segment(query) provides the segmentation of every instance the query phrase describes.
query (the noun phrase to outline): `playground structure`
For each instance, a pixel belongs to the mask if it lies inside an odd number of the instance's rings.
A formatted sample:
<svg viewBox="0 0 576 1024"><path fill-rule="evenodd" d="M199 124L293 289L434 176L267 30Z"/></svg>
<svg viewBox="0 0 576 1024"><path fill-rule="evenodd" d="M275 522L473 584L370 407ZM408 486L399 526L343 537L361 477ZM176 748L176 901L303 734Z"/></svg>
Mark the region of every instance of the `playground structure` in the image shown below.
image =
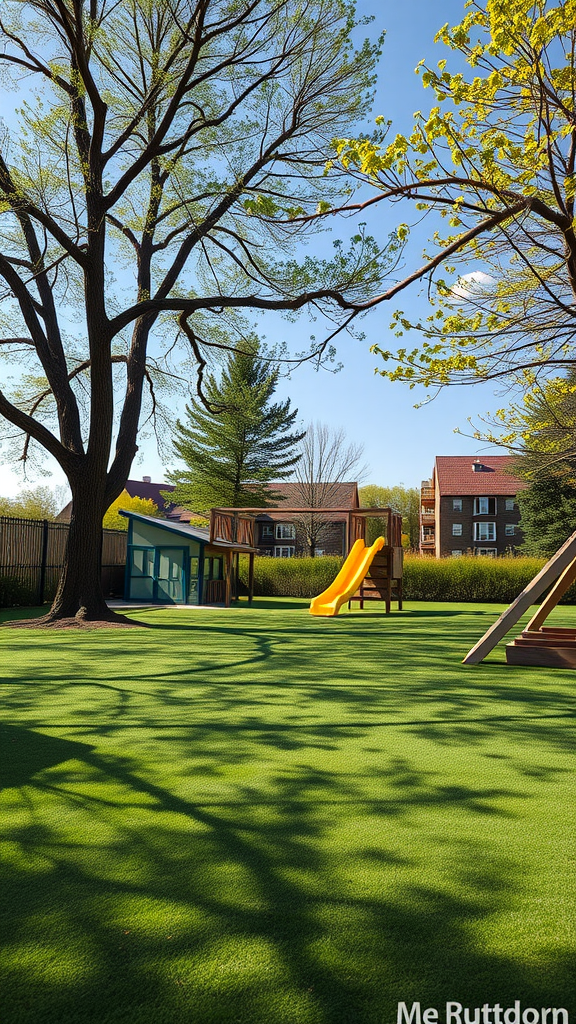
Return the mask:
<svg viewBox="0 0 576 1024"><path fill-rule="evenodd" d="M336 579L324 594L314 599L312 603L316 608L333 603L336 610L312 611L315 615L335 615L344 603L359 602L362 609L365 601L376 600L384 601L387 615L391 610L392 601L397 601L399 611L402 607L403 550L402 545L402 516L391 508L330 508L280 507L286 518L310 515L323 516L328 520L335 513L346 513L345 534L346 560ZM226 543L232 545L244 545L253 552L255 517L267 509L259 508L215 508L211 510L209 534L210 543ZM238 554L234 560L230 557L230 591L233 599L238 594ZM378 545L366 546L369 519L377 520L378 529L382 532ZM253 592L253 574L254 556L250 553L248 588L250 598ZM327 591L331 592L330 598L326 599Z"/></svg>
<svg viewBox="0 0 576 1024"><path fill-rule="evenodd" d="M531 582L469 652L463 660L463 664L477 664L481 662L547 588L551 587L550 591L519 637L506 645L507 664L544 667L576 668L576 629L544 626L546 619L576 578L576 532L574 532Z"/></svg>
<svg viewBox="0 0 576 1024"><path fill-rule="evenodd" d="M356 540L344 564L332 584L322 593L312 600L310 607L311 614L319 616L335 616L346 601L350 604L357 591L362 588L367 574L377 554L382 548L385 542L384 537L380 537L368 548L362 539Z"/></svg>

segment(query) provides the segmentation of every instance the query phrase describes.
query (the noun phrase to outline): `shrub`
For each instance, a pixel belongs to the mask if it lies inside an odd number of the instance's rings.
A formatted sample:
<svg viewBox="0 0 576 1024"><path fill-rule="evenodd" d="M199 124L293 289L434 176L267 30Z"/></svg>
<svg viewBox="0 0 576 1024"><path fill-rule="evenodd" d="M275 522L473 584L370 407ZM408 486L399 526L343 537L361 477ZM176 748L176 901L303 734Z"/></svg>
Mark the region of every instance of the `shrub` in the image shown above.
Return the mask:
<svg viewBox="0 0 576 1024"><path fill-rule="evenodd" d="M254 595L259 596L278 596L312 598L327 588L334 579L342 564L343 559L335 556L327 556L296 558L275 558L263 557L255 557L254 574ZM246 587L248 576L248 559L244 557L240 561L240 580Z"/></svg>
<svg viewBox="0 0 576 1024"><path fill-rule="evenodd" d="M528 584L543 566L544 560L535 558L515 557L492 558L472 556L437 559L424 556L412 555L405 558L404 581L404 596L409 600L464 601L510 603Z"/></svg>
<svg viewBox="0 0 576 1024"><path fill-rule="evenodd" d="M406 555L404 565L404 596L406 600L465 602L494 602L508 604L521 592L541 569L545 560L531 557L504 557L495 559L471 556L438 559L416 555ZM278 596L312 598L327 588L334 579L342 564L342 559L334 556L322 556L315 558L276 559L268 557L255 557L254 584L254 596ZM240 578L246 588L249 562L245 557L241 561ZM564 596L562 603L576 604L576 584Z"/></svg>
<svg viewBox="0 0 576 1024"><path fill-rule="evenodd" d="M37 604L37 593L28 585L24 583L15 576L4 576L0 578L0 607L28 607Z"/></svg>

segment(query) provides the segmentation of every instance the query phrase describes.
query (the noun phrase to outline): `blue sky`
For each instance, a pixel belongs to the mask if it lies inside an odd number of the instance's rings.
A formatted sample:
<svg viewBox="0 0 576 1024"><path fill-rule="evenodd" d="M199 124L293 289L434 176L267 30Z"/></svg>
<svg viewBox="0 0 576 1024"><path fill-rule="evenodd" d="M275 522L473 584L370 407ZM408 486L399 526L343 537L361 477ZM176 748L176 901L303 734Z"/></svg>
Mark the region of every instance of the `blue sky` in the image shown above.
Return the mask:
<svg viewBox="0 0 576 1024"><path fill-rule="evenodd" d="M426 297L416 288L403 294L400 301L373 311L362 323L365 341L344 340L339 343L337 360L344 364L340 373L316 372L306 364L280 383L278 395L291 398L304 424L314 419L345 430L350 440L363 443L370 470L365 483L414 486L430 474L436 454L475 454L486 449L470 438L454 434L456 428L469 433L468 417L476 419L506 402L490 385L445 389L435 400L417 409L413 407L425 398L424 391L409 390L406 385L387 381L373 372L382 363L368 351L374 342L386 348L396 346L389 325L392 312L399 306L410 316L425 313ZM430 63L448 55L442 45L433 45L433 37L444 22L457 23L464 11L462 0L406 0L401 4L374 4L372 0L363 0L361 11L377 15L370 32L386 28L387 35L380 67L377 95L370 121L379 113L393 120L393 130L408 131L414 110L429 108L433 98L413 72L416 65L424 56ZM261 324L269 343L287 338L298 348L303 348L314 328L303 319L296 328L276 316ZM130 473L134 479L149 474L155 481L163 478L165 469L172 468L160 458L154 440L145 440ZM409 218L408 211L378 209L368 224L369 230L382 240L396 222ZM23 485L20 478L0 463L0 494L14 494ZM55 470L49 479L31 477L29 483L64 483L61 472L46 461L46 468ZM414 240L411 247L410 266L417 266L421 248Z"/></svg>

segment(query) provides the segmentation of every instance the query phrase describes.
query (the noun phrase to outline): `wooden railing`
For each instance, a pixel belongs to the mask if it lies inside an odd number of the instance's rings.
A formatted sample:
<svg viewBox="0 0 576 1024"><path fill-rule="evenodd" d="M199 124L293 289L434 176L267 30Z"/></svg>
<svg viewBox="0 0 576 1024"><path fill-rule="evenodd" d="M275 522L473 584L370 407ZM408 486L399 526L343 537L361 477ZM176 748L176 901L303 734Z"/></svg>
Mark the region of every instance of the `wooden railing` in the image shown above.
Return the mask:
<svg viewBox="0 0 576 1024"><path fill-rule="evenodd" d="M250 547L254 547L254 519L235 513L212 510L210 520L210 542L220 541Z"/></svg>

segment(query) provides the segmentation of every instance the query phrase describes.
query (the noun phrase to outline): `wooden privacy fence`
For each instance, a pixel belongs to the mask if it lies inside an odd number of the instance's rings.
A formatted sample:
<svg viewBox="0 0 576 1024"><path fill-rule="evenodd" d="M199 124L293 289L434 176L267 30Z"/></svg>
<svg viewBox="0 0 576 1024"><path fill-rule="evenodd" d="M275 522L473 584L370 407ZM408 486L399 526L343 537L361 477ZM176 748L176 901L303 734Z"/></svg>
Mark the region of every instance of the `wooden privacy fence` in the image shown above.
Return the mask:
<svg viewBox="0 0 576 1024"><path fill-rule="evenodd" d="M40 604L52 596L55 592L64 561L69 524L50 521L7 517L0 517L0 580L6 577L16 579L29 596L30 601ZM125 531L103 530L102 579L105 595L122 594L127 550L127 535Z"/></svg>

